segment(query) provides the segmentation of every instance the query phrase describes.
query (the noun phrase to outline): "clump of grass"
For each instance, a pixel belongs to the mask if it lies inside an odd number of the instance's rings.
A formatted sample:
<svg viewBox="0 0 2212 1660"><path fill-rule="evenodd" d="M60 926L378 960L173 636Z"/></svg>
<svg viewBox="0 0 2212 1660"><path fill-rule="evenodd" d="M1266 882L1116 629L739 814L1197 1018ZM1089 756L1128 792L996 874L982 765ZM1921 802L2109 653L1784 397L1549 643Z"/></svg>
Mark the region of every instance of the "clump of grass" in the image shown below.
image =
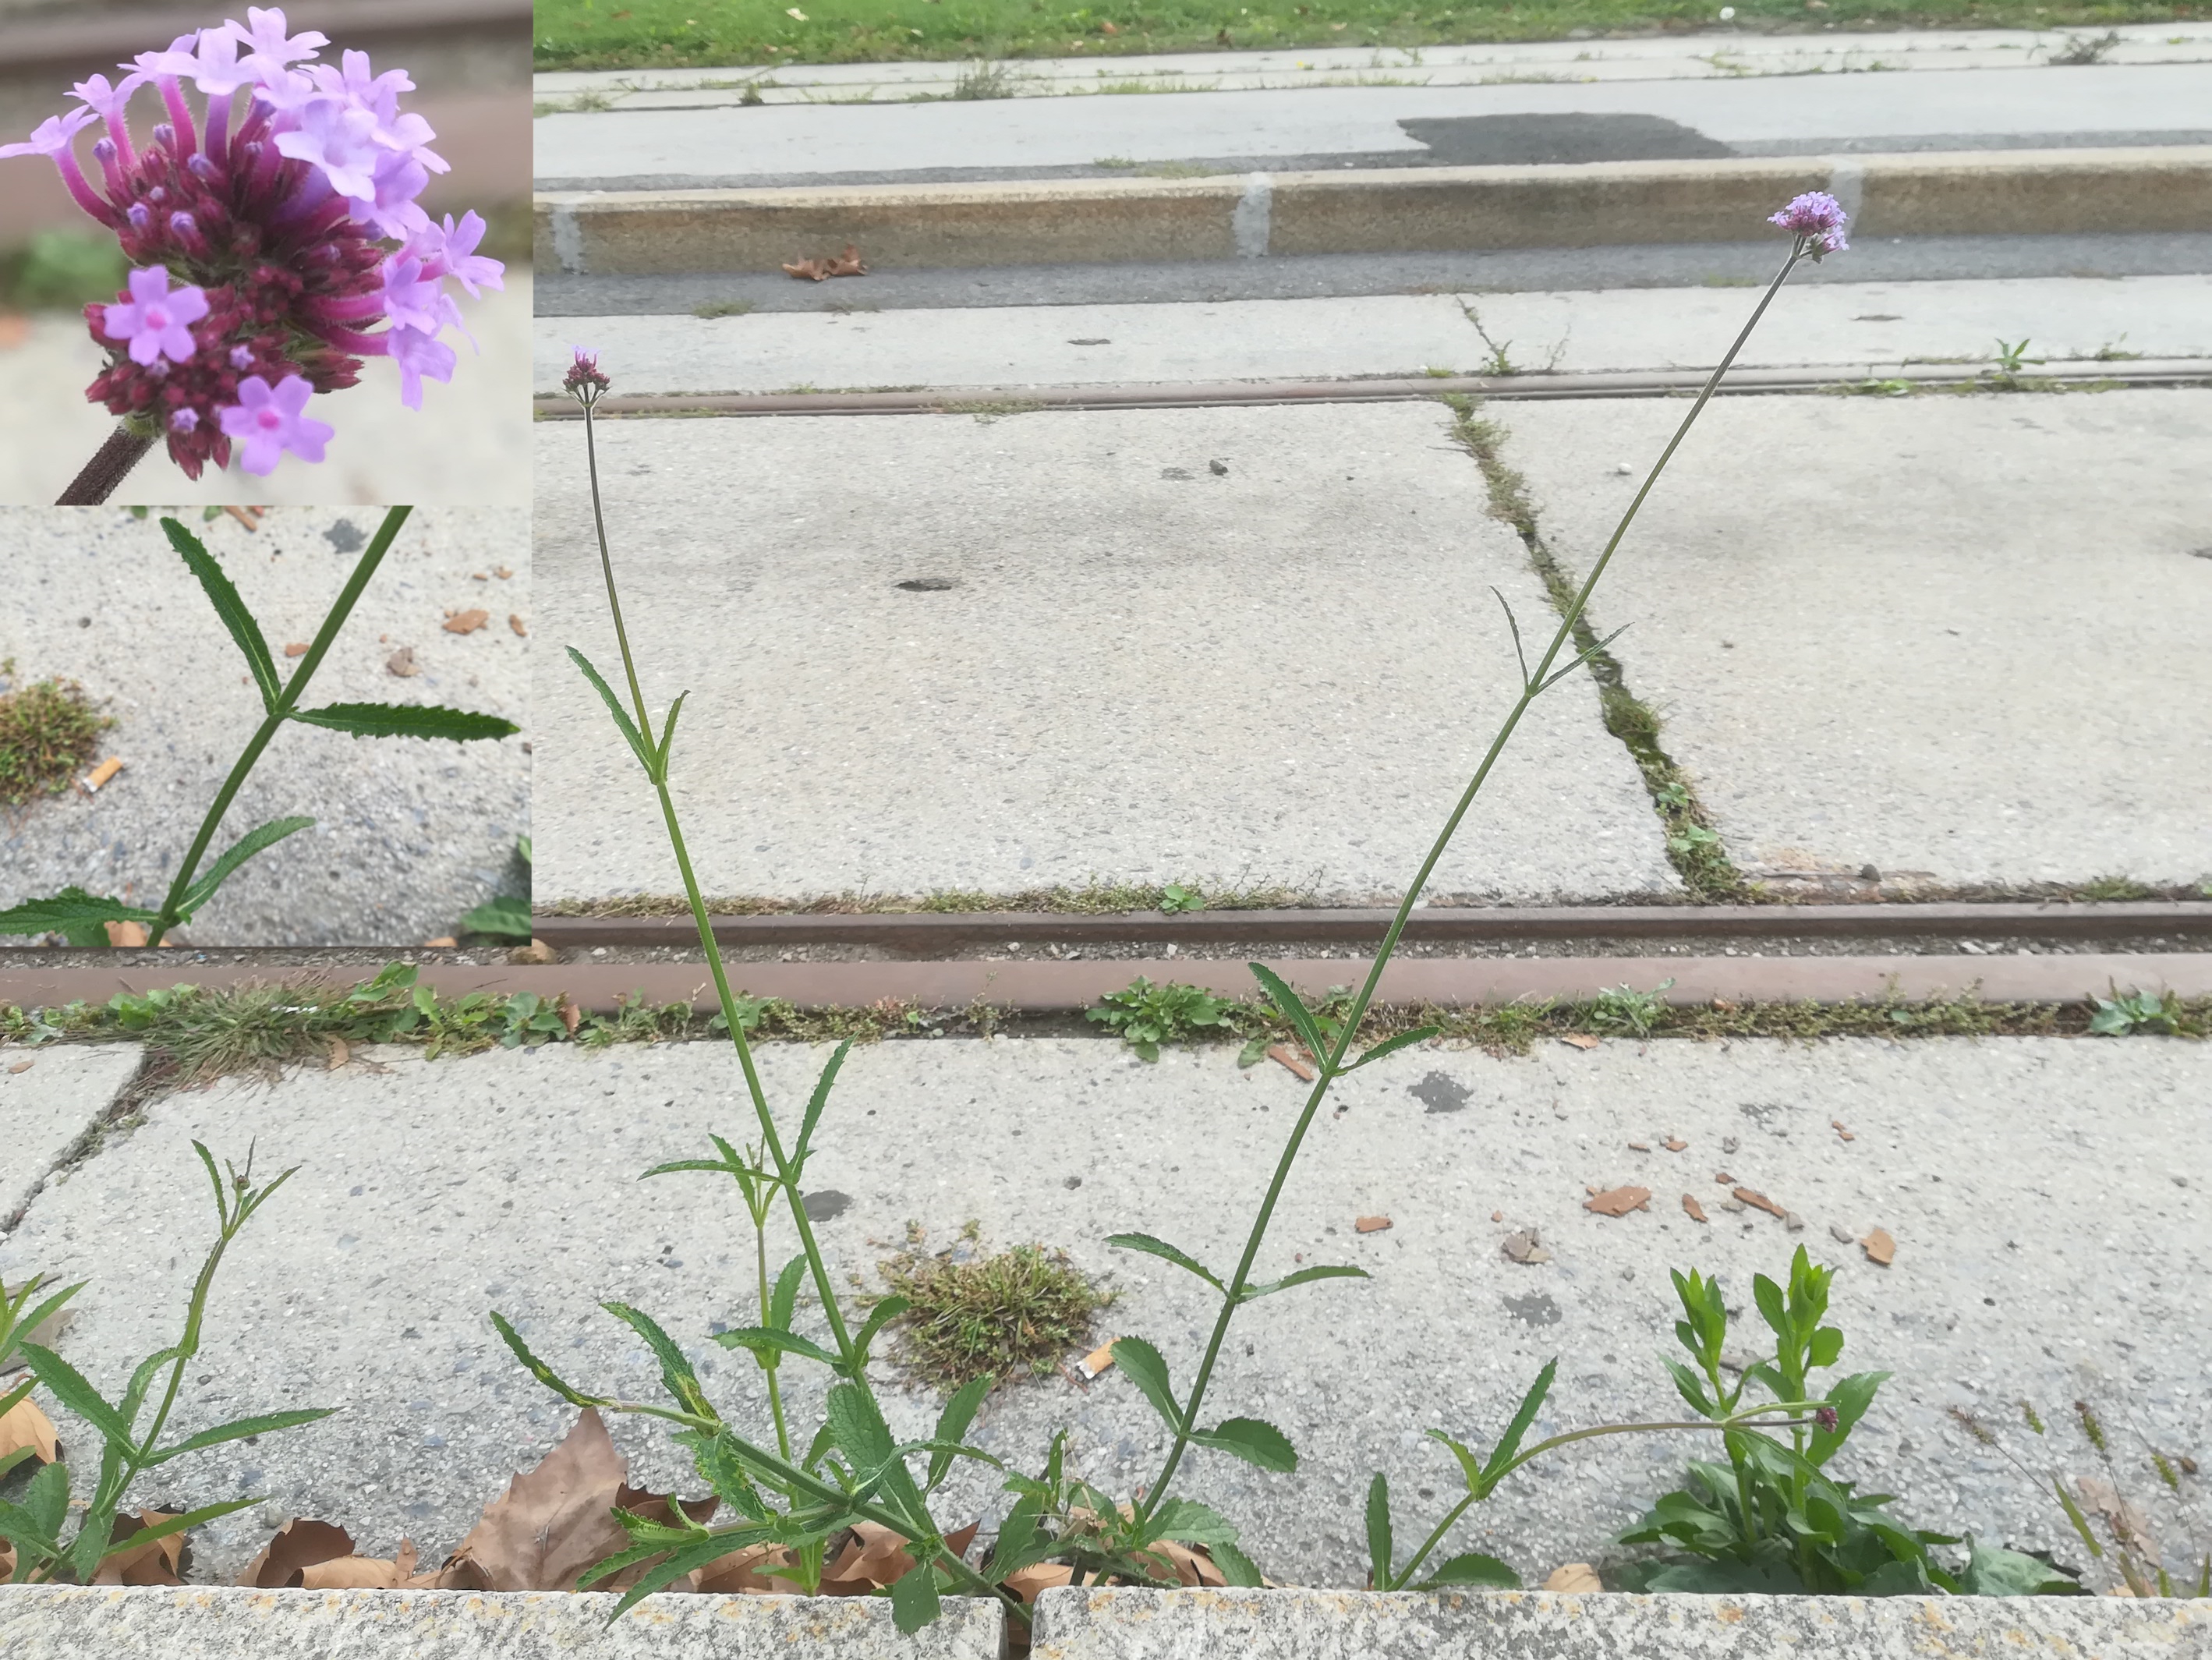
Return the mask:
<svg viewBox="0 0 2212 1660"><path fill-rule="evenodd" d="M995 1254L965 1256L958 1247L930 1256L909 1250L878 1265L890 1293L908 1298L908 1307L897 1319L905 1362L921 1378L950 1391L986 1375L1002 1382L1024 1375L1049 1375L1066 1352L1089 1344L1092 1318L1113 1299L1070 1263L1064 1251L1024 1243ZM963 1242L972 1243L980 1231L972 1221L963 1232ZM909 1242L918 1242L919 1230L909 1226Z"/></svg>
<svg viewBox="0 0 2212 1660"><path fill-rule="evenodd" d="M112 720L99 714L78 683L50 678L0 691L0 807L17 808L40 796L62 794L94 755L100 733L114 725ZM0 661L0 683L13 678L14 660Z"/></svg>
<svg viewBox="0 0 2212 1660"><path fill-rule="evenodd" d="M711 319L749 314L756 309L754 302L744 300L717 300L704 302L693 308L693 316L703 319Z"/></svg>
<svg viewBox="0 0 2212 1660"><path fill-rule="evenodd" d="M1219 885L1188 880L1160 885L1093 881L1078 886L1059 885L1000 893L969 890L934 890L921 895L876 895L850 892L800 901L736 894L708 898L709 913L726 915L951 914L988 912L1036 912L1083 915L1202 909L1218 911L1301 908L1312 901L1311 890L1279 882L1240 880ZM606 917L685 915L688 902L680 895L628 895L600 900L551 902L543 909L550 915Z"/></svg>

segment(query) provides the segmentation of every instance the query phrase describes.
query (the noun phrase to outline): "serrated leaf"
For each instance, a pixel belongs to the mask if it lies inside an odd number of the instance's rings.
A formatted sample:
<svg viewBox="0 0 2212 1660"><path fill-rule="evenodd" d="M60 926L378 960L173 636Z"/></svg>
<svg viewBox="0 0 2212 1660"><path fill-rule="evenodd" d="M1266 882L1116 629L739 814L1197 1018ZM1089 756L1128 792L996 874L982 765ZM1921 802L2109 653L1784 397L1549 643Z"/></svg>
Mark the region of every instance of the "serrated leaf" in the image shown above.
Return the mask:
<svg viewBox="0 0 2212 1660"><path fill-rule="evenodd" d="M489 714L442 707L356 702L327 705L318 708L293 711L291 720L343 732L356 737L404 737L462 742L505 738L520 731L516 723Z"/></svg>
<svg viewBox="0 0 2212 1660"><path fill-rule="evenodd" d="M1208 1548L1213 1560L1222 1572L1225 1581L1231 1587L1256 1589L1264 1586L1264 1578L1256 1566L1236 1544L1217 1541Z"/></svg>
<svg viewBox="0 0 2212 1660"><path fill-rule="evenodd" d="M1279 1430L1261 1420L1240 1417L1227 1420L1210 1430L1193 1432L1189 1438L1194 1444L1228 1453L1264 1469L1282 1473L1295 1471L1298 1457L1293 1446Z"/></svg>
<svg viewBox="0 0 2212 1660"><path fill-rule="evenodd" d="M332 1415L337 1408L293 1409L240 1420L198 1432L174 1445L160 1450L144 1462L148 1468L183 1455L247 1437L302 1426Z"/></svg>
<svg viewBox="0 0 2212 1660"><path fill-rule="evenodd" d="M271 820L246 833L222 854L190 885L178 905L179 918L188 921L236 869L260 852L301 830L313 827L316 821L311 818L295 816Z"/></svg>
<svg viewBox="0 0 2212 1660"><path fill-rule="evenodd" d="M1498 1559L1480 1553L1464 1553L1449 1558L1420 1582L1418 1589L1425 1590L1446 1586L1478 1586L1501 1589L1520 1589L1521 1581L1516 1571Z"/></svg>
<svg viewBox="0 0 2212 1660"><path fill-rule="evenodd" d="M952 1395L941 1413L933 1438L940 1443L961 1442L995 1379L988 1374L971 1379ZM951 1450L940 1450L933 1453L927 1476L927 1487L934 1489L949 1472L954 1455Z"/></svg>
<svg viewBox="0 0 2212 1660"><path fill-rule="evenodd" d="M1235 1526L1208 1506L1194 1500L1171 1497L1163 1501L1141 1529L1140 1546L1164 1539L1213 1548L1224 1544L1234 1546L1238 1535Z"/></svg>
<svg viewBox="0 0 2212 1660"><path fill-rule="evenodd" d="M174 519L165 518L160 521L165 534L201 585L229 634L245 656L267 710L274 710L282 691L272 657L260 627L227 575L199 540Z"/></svg>
<svg viewBox="0 0 2212 1660"><path fill-rule="evenodd" d="M1358 1060L1344 1068L1346 1072L1356 1070L1398 1051L1432 1038L1440 1033L1441 1027L1425 1026L1387 1039L1366 1049Z"/></svg>
<svg viewBox="0 0 2212 1660"><path fill-rule="evenodd" d="M662 775L665 775L672 745L672 737L682 706L688 695L688 691L678 695L670 707L657 752L657 758Z"/></svg>
<svg viewBox="0 0 2212 1660"><path fill-rule="evenodd" d="M529 939L532 931L529 900L519 896L500 895L464 914L459 925L463 931L507 938Z"/></svg>
<svg viewBox="0 0 2212 1660"><path fill-rule="evenodd" d="M792 1258L780 1272L770 1298L769 1323L772 1329L785 1331L791 1329L795 1312L797 1299L807 1265L805 1256L802 1254Z"/></svg>
<svg viewBox="0 0 2212 1660"><path fill-rule="evenodd" d="M601 696L636 758L653 781L659 781L655 757L629 714L625 712L612 690L586 658L573 646L566 648L568 655Z"/></svg>
<svg viewBox="0 0 2212 1660"><path fill-rule="evenodd" d="M1387 1476L1378 1470L1371 1479L1364 1506L1365 1533L1370 1560L1371 1587L1377 1590L1394 1590L1394 1541Z"/></svg>
<svg viewBox="0 0 2212 1660"><path fill-rule="evenodd" d="M1167 1364L1154 1347L1141 1338L1122 1337L1115 1339L1110 1347L1114 1361L1160 1415L1172 1432L1182 1428L1182 1412L1173 1395Z"/></svg>
<svg viewBox="0 0 2212 1660"><path fill-rule="evenodd" d="M581 1408L594 1408L613 1405L610 1399L586 1395L568 1384L532 1352L512 1325L495 1310L489 1316L499 1335L519 1359L538 1381L573 1405Z"/></svg>
<svg viewBox="0 0 2212 1660"><path fill-rule="evenodd" d="M825 1064L805 1108L799 1135L791 1156L791 1163L795 1172L804 1163L811 1150L811 1139L839 1073L852 1046L851 1039L841 1043Z"/></svg>
<svg viewBox="0 0 2212 1660"><path fill-rule="evenodd" d="M617 1302L606 1302L601 1307L627 1324L644 1340L659 1364L664 1388L685 1412L697 1417L717 1419L714 1409L707 1399L690 1361L659 1324L640 1309Z"/></svg>
<svg viewBox="0 0 2212 1660"><path fill-rule="evenodd" d="M726 1348L744 1348L757 1354L791 1353L836 1368L839 1364L838 1357L807 1339L785 1329L750 1327L726 1330L714 1335L714 1341Z"/></svg>
<svg viewBox="0 0 2212 1660"><path fill-rule="evenodd" d="M938 1620L941 1613L941 1603L933 1568L930 1562L921 1561L892 1584L890 1590L895 1625L902 1634L910 1636Z"/></svg>
<svg viewBox="0 0 2212 1660"><path fill-rule="evenodd" d="M132 906L118 899L93 896L73 886L49 898L27 901L0 913L0 936L63 932L97 926L110 921L149 923L160 921L159 913Z"/></svg>
<svg viewBox="0 0 2212 1660"><path fill-rule="evenodd" d="M132 1439L131 1427L81 1373L52 1351L37 1344L24 1342L19 1351L26 1357L32 1371L62 1405L99 1432L110 1444L129 1444Z"/></svg>
<svg viewBox="0 0 2212 1660"><path fill-rule="evenodd" d="M1335 1278L1370 1278L1368 1271L1355 1267L1343 1266L1316 1266L1296 1270L1274 1280L1245 1286L1239 1304L1316 1280Z"/></svg>
<svg viewBox="0 0 2212 1660"><path fill-rule="evenodd" d="M1522 1399L1505 1432L1493 1449L1484 1468L1485 1490L1496 1482L1517 1452L1522 1438L1538 1414L1555 1378L1558 1359L1556 1356L1547 1361Z"/></svg>
<svg viewBox="0 0 2212 1660"><path fill-rule="evenodd" d="M1279 975L1261 964L1254 961L1247 965L1279 1012L1289 1020L1317 1063L1326 1067L1328 1051L1315 1018L1294 991Z"/></svg>
<svg viewBox="0 0 2212 1660"><path fill-rule="evenodd" d="M838 1362L840 1370L848 1375L856 1377L866 1365L873 1341L889 1323L905 1312L911 1304L910 1299L902 1296L895 1295L884 1298L872 1307L865 1322L850 1340L850 1359Z"/></svg>
<svg viewBox="0 0 2212 1660"><path fill-rule="evenodd" d="M1144 1253L1170 1262L1197 1276L1219 1291L1225 1292L1226 1288L1216 1275L1182 1250L1152 1236L1140 1233L1121 1233L1109 1237L1105 1242L1109 1246Z"/></svg>

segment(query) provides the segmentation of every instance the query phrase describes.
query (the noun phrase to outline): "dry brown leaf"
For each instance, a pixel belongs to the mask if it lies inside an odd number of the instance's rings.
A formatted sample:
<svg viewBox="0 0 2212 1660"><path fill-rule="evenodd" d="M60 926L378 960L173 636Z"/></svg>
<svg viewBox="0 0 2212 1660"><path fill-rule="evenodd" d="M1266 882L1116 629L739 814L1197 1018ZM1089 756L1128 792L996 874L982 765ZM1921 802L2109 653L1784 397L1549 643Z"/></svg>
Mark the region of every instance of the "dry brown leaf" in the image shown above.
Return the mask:
<svg viewBox="0 0 2212 1660"><path fill-rule="evenodd" d="M399 678L411 678L418 672L412 647L404 647L393 653L388 659L386 666L388 673Z"/></svg>
<svg viewBox="0 0 2212 1660"><path fill-rule="evenodd" d="M350 1047L343 1037L332 1037L330 1040L330 1051L327 1069L333 1070L342 1069L350 1060Z"/></svg>
<svg viewBox="0 0 2212 1660"><path fill-rule="evenodd" d="M287 642L283 649L284 655L289 658L296 658L305 655L309 648L308 642Z"/></svg>
<svg viewBox="0 0 2212 1660"><path fill-rule="evenodd" d="M2136 1554L2155 1560L2159 1553L2148 1533L2148 1517L2139 1507L2126 1501L2110 1481L2093 1476L2078 1477L2076 1484L2084 1506L2102 1517L2123 1544Z"/></svg>
<svg viewBox="0 0 2212 1660"><path fill-rule="evenodd" d="M1389 1230L1393 1225L1392 1219L1387 1216L1370 1215L1355 1218L1355 1231L1362 1235Z"/></svg>
<svg viewBox="0 0 2212 1660"><path fill-rule="evenodd" d="M1599 1046L1601 1040L1594 1035L1576 1033L1560 1036L1559 1042L1585 1050L1594 1049Z"/></svg>
<svg viewBox="0 0 2212 1660"><path fill-rule="evenodd" d="M519 614L510 613L508 619L508 623L513 633L519 637L527 637L527 630L523 620Z"/></svg>
<svg viewBox="0 0 2212 1660"><path fill-rule="evenodd" d="M1304 1048L1286 1043L1279 1043L1268 1048L1267 1055L1291 1072L1302 1081L1312 1081L1317 1073Z"/></svg>
<svg viewBox="0 0 2212 1660"><path fill-rule="evenodd" d="M1760 1209L1778 1218L1785 1218L1788 1213L1784 1208L1761 1193L1740 1185L1732 1189L1733 1196L1746 1205Z"/></svg>
<svg viewBox="0 0 2212 1660"><path fill-rule="evenodd" d="M580 1027L581 1016L580 1008L564 991L556 1002L555 1012L562 1023L566 1031L571 1038L574 1037Z"/></svg>
<svg viewBox="0 0 2212 1660"><path fill-rule="evenodd" d="M306 1567L351 1556L354 1548L352 1538L342 1527L318 1520L295 1517L285 1523L270 1541L248 1564L236 1581L240 1585L265 1589L296 1587Z"/></svg>
<svg viewBox="0 0 2212 1660"><path fill-rule="evenodd" d="M1034 1602L1038 1593L1044 1589L1063 1587L1072 1584L1073 1568L1066 1564L1041 1563L1016 1571L1002 1582L1006 1589L1025 1602Z"/></svg>
<svg viewBox="0 0 2212 1660"><path fill-rule="evenodd" d="M1510 1260L1527 1265L1534 1265L1551 1260L1551 1253L1541 1246L1539 1231L1533 1228L1510 1234L1502 1243L1501 1249Z"/></svg>
<svg viewBox="0 0 2212 1660"><path fill-rule="evenodd" d="M1893 1263L1896 1250L1896 1241L1887 1230L1876 1226L1860 1241L1868 1258L1878 1265L1887 1267Z"/></svg>
<svg viewBox="0 0 2212 1660"><path fill-rule="evenodd" d="M788 1595L801 1589L794 1578L775 1577L775 1569L795 1568L795 1555L789 1548L760 1543L714 1560L694 1571L691 1578L694 1590L708 1594Z"/></svg>
<svg viewBox="0 0 2212 1660"><path fill-rule="evenodd" d="M1633 1210L1648 1208L1650 1189L1638 1186L1628 1185L1608 1189L1586 1201L1583 1207L1599 1214L1614 1217L1622 1216Z"/></svg>
<svg viewBox="0 0 2212 1660"><path fill-rule="evenodd" d="M122 1549L106 1557L94 1574L94 1585L181 1585L181 1560L185 1535L173 1534L140 1546ZM133 1517L118 1517L111 1542L122 1543L136 1534L173 1518L173 1513L144 1510Z"/></svg>
<svg viewBox="0 0 2212 1660"><path fill-rule="evenodd" d="M867 269L861 260L856 246L848 244L838 256L826 261L827 273L830 277L837 277L866 275Z"/></svg>
<svg viewBox="0 0 2212 1660"><path fill-rule="evenodd" d="M1601 1592L1603 1588L1598 1574L1591 1565L1580 1562L1564 1564L1553 1571L1547 1578L1542 1588L1547 1591L1575 1594Z"/></svg>
<svg viewBox="0 0 2212 1660"><path fill-rule="evenodd" d="M818 283L826 280L830 273L827 261L818 258L802 258L794 262L784 264L782 269L794 279L809 280Z"/></svg>
<svg viewBox="0 0 2212 1660"><path fill-rule="evenodd" d="M1703 1207L1694 1196L1686 1193L1681 1197L1682 1208L1692 1220L1701 1223L1706 1223L1708 1219Z"/></svg>
<svg viewBox="0 0 2212 1660"><path fill-rule="evenodd" d="M27 1447L33 1449L34 1457L42 1463L53 1463L58 1456L54 1426L34 1401L27 1397L0 1415L0 1459Z"/></svg>
<svg viewBox="0 0 2212 1660"><path fill-rule="evenodd" d="M444 631L463 635L485 627L489 620L489 613L482 609L470 609L449 614L442 625Z"/></svg>
<svg viewBox="0 0 2212 1660"><path fill-rule="evenodd" d="M471 580L482 582L488 582L490 579L488 572L471 573Z"/></svg>
<svg viewBox="0 0 2212 1660"><path fill-rule="evenodd" d="M374 1559L348 1555L304 1567L301 1587L310 1591L335 1590L466 1589L470 1587L446 1585L442 1573L416 1574L417 1553L410 1540L403 1537L393 1560Z"/></svg>
<svg viewBox="0 0 2212 1660"><path fill-rule="evenodd" d="M138 922L110 921L103 924L110 947L143 947L147 944L149 936L146 928Z"/></svg>
<svg viewBox="0 0 2212 1660"><path fill-rule="evenodd" d="M888 1587L913 1568L915 1561L905 1548L908 1541L891 1529L875 1523L861 1522L830 1542L820 1588L821 1594L831 1596L865 1596Z"/></svg>
<svg viewBox="0 0 2212 1660"><path fill-rule="evenodd" d="M1715 1181L1718 1184L1725 1186L1733 1186L1735 1180L1731 1173L1723 1171L1716 1172Z"/></svg>
<svg viewBox="0 0 2212 1660"><path fill-rule="evenodd" d="M1853 1141L1856 1138L1854 1133L1838 1124L1835 1128L1840 1140L1846 1142Z"/></svg>
<svg viewBox="0 0 2212 1660"><path fill-rule="evenodd" d="M515 1475L504 1495L486 1506L477 1523L445 1565L448 1571L472 1567L490 1590L572 1590L578 1576L600 1560L628 1547L628 1536L609 1513L624 1487L628 1462L614 1446L597 1409L585 1408L567 1436L532 1470Z"/></svg>

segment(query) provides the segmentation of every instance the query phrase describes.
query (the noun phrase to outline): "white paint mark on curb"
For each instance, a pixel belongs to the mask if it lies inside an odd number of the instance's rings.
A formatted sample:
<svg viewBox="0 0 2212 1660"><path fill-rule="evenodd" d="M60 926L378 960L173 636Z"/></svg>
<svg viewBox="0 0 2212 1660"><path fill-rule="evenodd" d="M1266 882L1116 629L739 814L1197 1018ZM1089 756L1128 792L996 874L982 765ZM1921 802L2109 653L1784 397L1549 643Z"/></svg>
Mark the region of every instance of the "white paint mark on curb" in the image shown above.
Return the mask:
<svg viewBox="0 0 2212 1660"><path fill-rule="evenodd" d="M1236 255L1242 258L1264 258L1268 252L1272 204L1272 179L1268 173L1257 172L1249 174L1246 187L1232 214L1232 232Z"/></svg>
<svg viewBox="0 0 2212 1660"><path fill-rule="evenodd" d="M565 274L584 274L583 239L574 205L557 204L552 207L550 219L553 244L558 264Z"/></svg>

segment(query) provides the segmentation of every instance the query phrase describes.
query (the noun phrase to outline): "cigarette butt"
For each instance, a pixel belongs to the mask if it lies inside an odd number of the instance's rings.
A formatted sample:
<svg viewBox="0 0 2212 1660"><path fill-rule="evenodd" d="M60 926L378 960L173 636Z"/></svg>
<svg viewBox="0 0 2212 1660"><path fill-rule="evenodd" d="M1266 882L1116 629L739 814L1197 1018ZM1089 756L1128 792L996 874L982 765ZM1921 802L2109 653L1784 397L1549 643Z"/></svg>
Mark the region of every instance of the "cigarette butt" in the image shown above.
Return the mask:
<svg viewBox="0 0 2212 1660"><path fill-rule="evenodd" d="M82 786L88 794L94 793L111 781L122 769L123 764L119 758L112 757L103 762L82 780Z"/></svg>
<svg viewBox="0 0 2212 1660"><path fill-rule="evenodd" d="M1085 1379L1095 1379L1113 1364L1113 1339L1086 1354L1078 1365L1078 1370Z"/></svg>

